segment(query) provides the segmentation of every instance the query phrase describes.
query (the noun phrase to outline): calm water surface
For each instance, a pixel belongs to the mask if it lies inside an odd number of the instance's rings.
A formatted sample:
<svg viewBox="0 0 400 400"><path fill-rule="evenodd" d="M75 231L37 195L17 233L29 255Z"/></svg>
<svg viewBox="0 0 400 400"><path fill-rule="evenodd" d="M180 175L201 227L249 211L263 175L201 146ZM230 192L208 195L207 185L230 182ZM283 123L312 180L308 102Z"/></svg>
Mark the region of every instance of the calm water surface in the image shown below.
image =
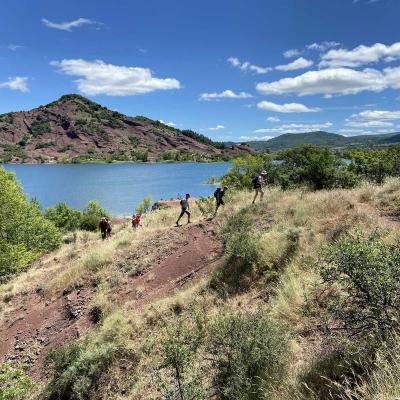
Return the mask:
<svg viewBox="0 0 400 400"><path fill-rule="evenodd" d="M210 176L220 177L228 171L231 163L213 163L207 164L197 163L162 164L110 164L48 165L44 164L36 165L23 164L19 165L6 164L5 168L16 173L17 178L20 182L29 198L37 198L44 209L60 202L65 202L71 207L82 209L89 200L96 200L115 215L130 215L145 196L150 196L155 200L175 198L188 192L194 197L209 195L213 193L214 187L205 183Z"/></svg>

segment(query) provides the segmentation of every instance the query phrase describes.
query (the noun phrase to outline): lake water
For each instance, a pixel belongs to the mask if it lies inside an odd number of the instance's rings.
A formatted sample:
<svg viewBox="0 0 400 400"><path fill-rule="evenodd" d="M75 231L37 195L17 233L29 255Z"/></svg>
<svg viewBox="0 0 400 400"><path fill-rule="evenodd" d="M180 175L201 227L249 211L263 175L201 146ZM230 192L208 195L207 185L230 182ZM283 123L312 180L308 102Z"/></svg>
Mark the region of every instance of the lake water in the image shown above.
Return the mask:
<svg viewBox="0 0 400 400"><path fill-rule="evenodd" d="M58 164L54 165L44 164L35 165L25 164L15 165L9 164L3 165L6 169L15 173L25 192L29 198L37 198L44 208L50 207L59 202L64 202L75 208L82 209L89 200L97 200L114 215L118 216L131 214L137 205L142 201L145 196L151 196L153 200L177 198L188 192L194 197L212 195L214 187L205 183L210 176L222 177L228 170L231 163L181 163L167 164L159 163L157 164L76 164L68 165Z"/></svg>

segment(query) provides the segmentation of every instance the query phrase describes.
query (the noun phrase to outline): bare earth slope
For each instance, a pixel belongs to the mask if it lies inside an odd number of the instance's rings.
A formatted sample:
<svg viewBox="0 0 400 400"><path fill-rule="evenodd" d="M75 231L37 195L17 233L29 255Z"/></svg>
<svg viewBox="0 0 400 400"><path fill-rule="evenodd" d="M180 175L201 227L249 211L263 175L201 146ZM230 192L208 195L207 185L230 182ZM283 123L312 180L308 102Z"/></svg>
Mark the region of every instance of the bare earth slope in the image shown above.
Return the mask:
<svg viewBox="0 0 400 400"><path fill-rule="evenodd" d="M53 103L28 111L17 112L0 115L0 160L14 162L57 162L67 161L76 156L83 156L95 158L103 158L107 157L134 161L143 159L143 155L147 154L150 161L168 151L175 150L212 157L254 152L247 146L223 147L207 138L190 131L182 131L143 117L129 117L106 108L79 95L65 95Z"/></svg>
<svg viewBox="0 0 400 400"><path fill-rule="evenodd" d="M146 246L131 247L114 260L116 270L125 271L122 280L112 293L112 302L116 306L131 301L135 302L135 308L142 307L150 302L171 294L194 279L205 274L217 265L222 256L223 248L222 244L214 235L213 227L206 223L198 223L183 228L162 230L146 241ZM4 311L0 313L0 362L8 361L24 365L36 379L44 379L42 367L44 356L49 349L57 347L81 336L96 324L90 312L91 302L96 293L96 288L88 282L80 288L58 294L51 298L43 291L40 285L19 293L13 297ZM138 270L134 275L126 273L128 267L145 258L151 261L147 268ZM46 269L41 265L38 273L47 275ZM100 241L95 241L92 245L97 246Z"/></svg>

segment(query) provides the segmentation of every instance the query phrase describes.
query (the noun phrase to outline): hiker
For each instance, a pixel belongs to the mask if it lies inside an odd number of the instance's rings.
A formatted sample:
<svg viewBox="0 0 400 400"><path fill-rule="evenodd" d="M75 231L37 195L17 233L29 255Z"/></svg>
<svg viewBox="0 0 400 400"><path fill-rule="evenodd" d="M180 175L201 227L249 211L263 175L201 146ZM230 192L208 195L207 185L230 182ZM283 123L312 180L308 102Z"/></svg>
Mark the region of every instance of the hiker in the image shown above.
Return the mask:
<svg viewBox="0 0 400 400"><path fill-rule="evenodd" d="M215 218L216 215L218 210L221 205L224 205L224 201L223 198L226 192L227 188L228 187L224 187L222 188L218 187L214 193L214 196L216 200L216 208L213 217Z"/></svg>
<svg viewBox="0 0 400 400"><path fill-rule="evenodd" d="M102 217L99 223L99 228L101 232L102 240L105 240L107 236L107 231L108 225L106 217Z"/></svg>
<svg viewBox="0 0 400 400"><path fill-rule="evenodd" d="M255 195L252 204L254 204L257 198L259 193L260 193L260 201L262 201L264 195L263 186L263 185L266 181L265 179L266 171L264 171L260 174L255 176L252 181L253 187L254 191L255 189Z"/></svg>
<svg viewBox="0 0 400 400"><path fill-rule="evenodd" d="M141 223L141 214L134 214L132 217L132 227L133 229L137 229L140 225L141 227L140 221Z"/></svg>
<svg viewBox="0 0 400 400"><path fill-rule="evenodd" d="M112 223L110 219L108 218L106 219L107 223L107 238L110 238L111 237L112 227Z"/></svg>
<svg viewBox="0 0 400 400"><path fill-rule="evenodd" d="M183 214L187 214L188 218L188 224L191 223L190 219L191 215L189 201L190 195L188 192L185 196L185 199L180 200L181 212L177 221L176 220L176 225L177 227L181 226L179 224L180 219L185 215Z"/></svg>

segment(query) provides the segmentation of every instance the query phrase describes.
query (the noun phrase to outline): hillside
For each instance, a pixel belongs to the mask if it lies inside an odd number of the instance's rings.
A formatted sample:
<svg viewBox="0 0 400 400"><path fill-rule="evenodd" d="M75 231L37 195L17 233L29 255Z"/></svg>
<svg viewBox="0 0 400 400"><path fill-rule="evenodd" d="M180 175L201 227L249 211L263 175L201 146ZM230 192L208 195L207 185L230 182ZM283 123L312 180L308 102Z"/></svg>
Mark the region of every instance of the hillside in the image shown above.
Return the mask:
<svg viewBox="0 0 400 400"><path fill-rule="evenodd" d="M296 147L305 144L312 144L334 148L357 147L369 147L384 146L400 144L400 133L394 133L374 135L367 135L347 137L337 134L320 131L310 132L297 134L291 133L284 134L266 141L250 141L246 143L254 149L259 151L268 150L276 151Z"/></svg>
<svg viewBox="0 0 400 400"><path fill-rule="evenodd" d="M193 205L193 224L178 229L172 228L178 209L169 209L150 213L144 218L142 230L134 231L125 223L115 224L113 239L103 242L96 233L78 232L70 242L39 260L32 268L0 286L2 305L0 312L0 364L21 368L40 386L21 385L28 378L9 378L14 384L37 393L33 399L157 399L186 398L176 396L178 383L188 393L200 393L196 399L225 399L324 400L329 398L366 400L397 398L390 395L394 385L399 383L399 365L379 367L364 374L360 359L372 351L357 332L343 329L340 318L347 309L337 316L331 313L328 302L341 294L335 285L323 283L319 274L321 259L328 245L332 250L359 232L376 235L378 227L388 246L398 238L400 182L393 178L382 186L363 185L356 189L312 192L302 190L284 191L273 188L267 191L267 201L251 206L251 193L239 192L229 195L226 206L212 223ZM381 391L367 396L339 396L355 373L360 374L360 390ZM375 389L368 381L371 373L379 373L381 386ZM358 294L354 288L350 303L359 306L352 299ZM374 274L368 279L383 284ZM349 252L353 248L347 245L339 250ZM176 376L176 364L184 377ZM368 238L367 251L375 242ZM372 251L383 251L386 247L374 247ZM374 267L369 273L380 274ZM368 341L373 333L366 331Z"/></svg>
<svg viewBox="0 0 400 400"><path fill-rule="evenodd" d="M190 130L179 130L144 117L129 117L106 108L79 95L64 95L57 101L30 111L15 112L0 115L0 162L64 162L94 160L150 161L173 159L212 159L252 152L248 146L225 146Z"/></svg>

